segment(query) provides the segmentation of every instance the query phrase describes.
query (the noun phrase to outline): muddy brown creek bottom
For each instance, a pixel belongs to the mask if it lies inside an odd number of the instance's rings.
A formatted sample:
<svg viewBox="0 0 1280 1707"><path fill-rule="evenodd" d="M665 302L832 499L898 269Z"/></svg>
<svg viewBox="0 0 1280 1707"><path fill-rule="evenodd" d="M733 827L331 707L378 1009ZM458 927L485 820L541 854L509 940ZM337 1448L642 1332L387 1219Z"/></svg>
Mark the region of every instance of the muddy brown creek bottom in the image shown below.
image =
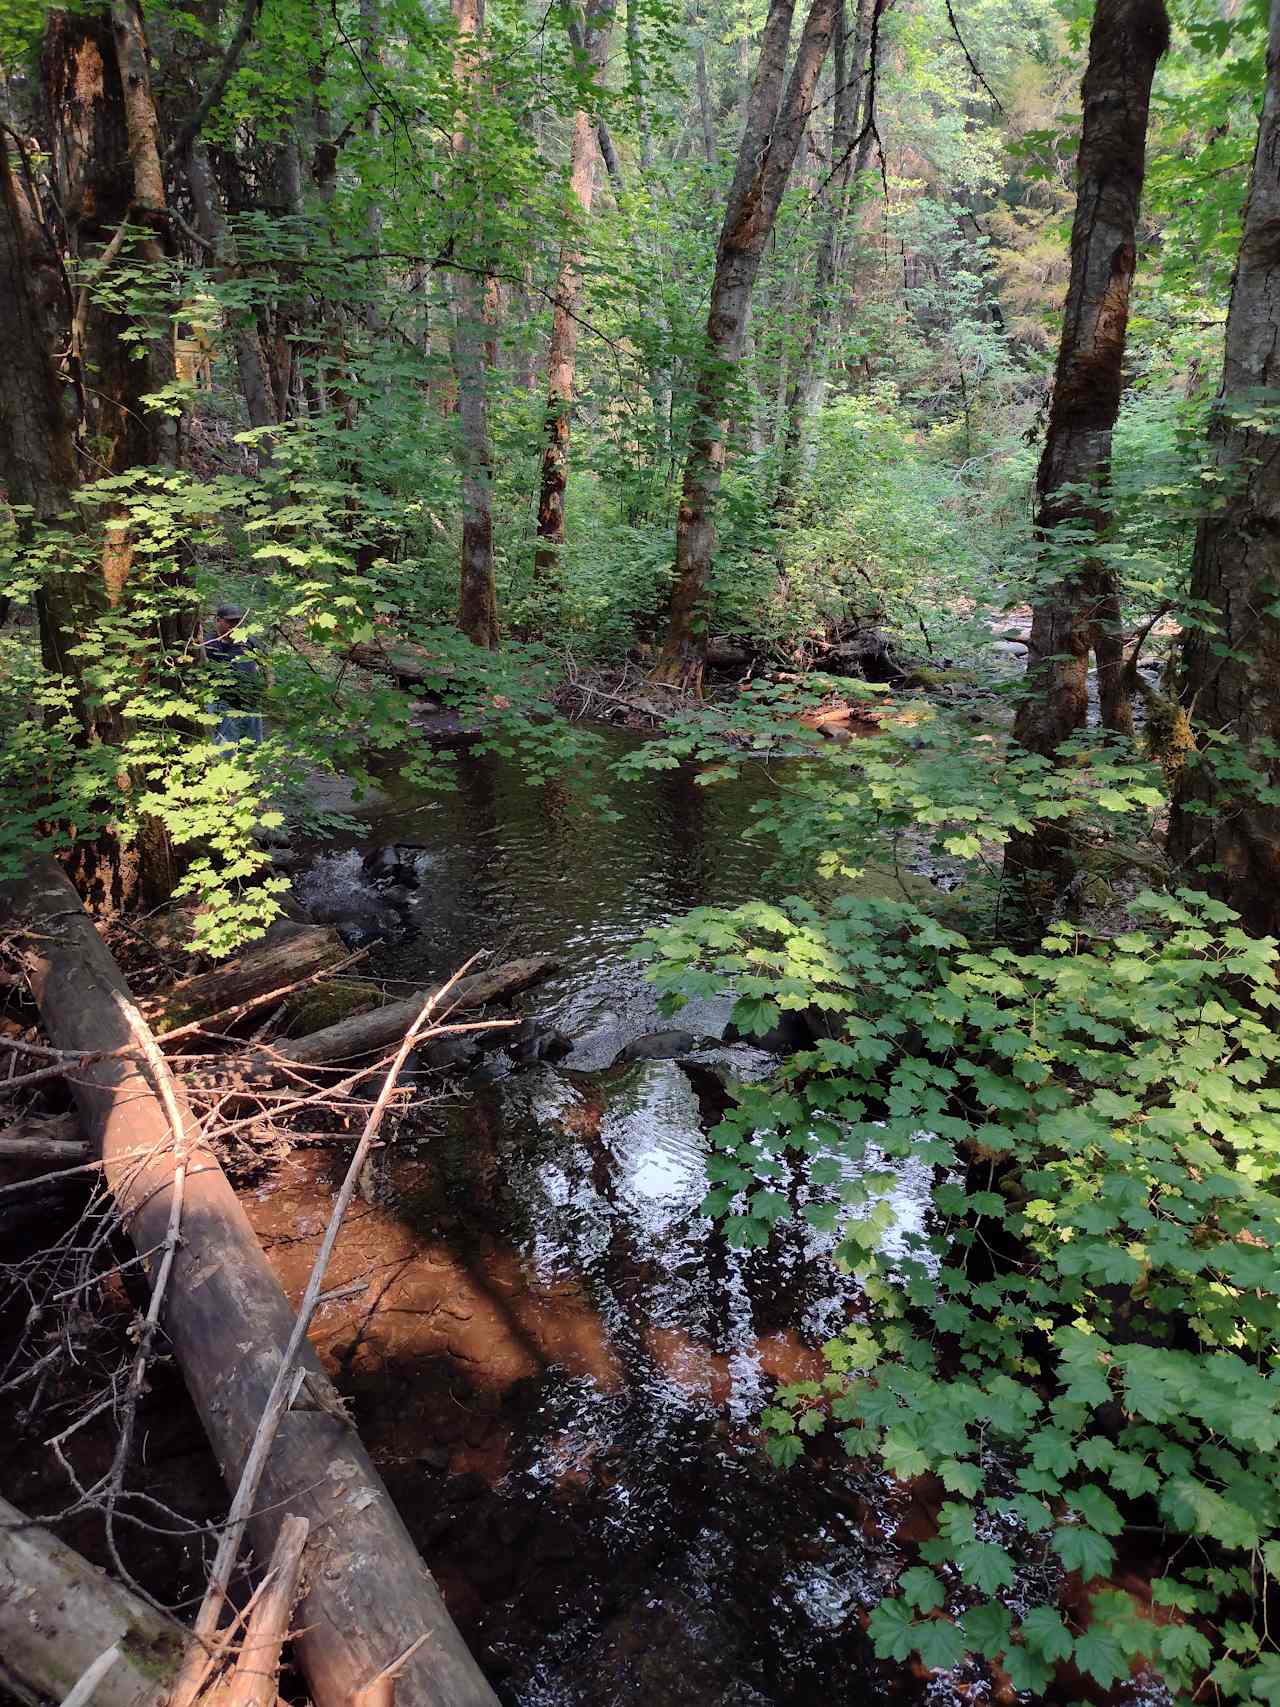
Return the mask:
<svg viewBox="0 0 1280 1707"><path fill-rule="evenodd" d="M811 1462L781 1478L760 1454L752 1422L772 1379L814 1375L822 1364L813 1347L832 1311L830 1273L799 1246L745 1256L730 1252L697 1211L704 1187L696 1097L680 1067L659 1061L590 1076L539 1069L400 1120L363 1202L345 1225L314 1336L457 1619L504 1699L530 1707L558 1704L786 1703L889 1696L893 1679L877 1679L858 1618L901 1562L887 1538L910 1502L839 1463ZM294 1159L248 1208L292 1296L304 1285L333 1176L315 1156Z"/></svg>

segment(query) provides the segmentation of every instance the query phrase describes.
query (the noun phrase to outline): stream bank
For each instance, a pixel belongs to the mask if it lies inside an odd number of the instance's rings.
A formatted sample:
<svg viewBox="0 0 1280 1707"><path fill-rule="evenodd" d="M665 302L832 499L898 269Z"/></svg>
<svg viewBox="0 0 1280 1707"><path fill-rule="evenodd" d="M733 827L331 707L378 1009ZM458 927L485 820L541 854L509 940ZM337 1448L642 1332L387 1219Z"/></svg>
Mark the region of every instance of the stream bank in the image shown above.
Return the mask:
<svg viewBox="0 0 1280 1707"><path fill-rule="evenodd" d="M742 831L778 774L762 764L708 790L688 770L656 774L612 795L613 819L589 810L600 776L537 788L500 761L461 757L455 791L424 798L390 788L359 831L314 857L295 882L298 899L313 911L367 910L387 894L368 870L370 851L393 846L409 874L392 938L371 944L370 967L382 978L419 987L478 949L556 955L561 970L522 1005L572 1040L567 1057L455 1085L424 1079L424 1096L396 1118L339 1242L313 1338L464 1636L509 1707L801 1707L821 1701L939 1703L1012 1699L984 1669L933 1675L874 1660L863 1623L931 1524L931 1494L850 1462L826 1440L790 1472L775 1472L759 1449L755 1421L773 1383L821 1374L820 1344L860 1303L829 1264L829 1242L801 1225L778 1229L767 1251L733 1252L702 1215L708 1078L727 1063L744 1078L770 1064L745 1046L611 1065L634 1039L668 1025L628 948L647 926L697 905L760 894L761 853ZM294 1303L310 1269L344 1159L338 1147L299 1150L263 1168L242 1201ZM217 1517L221 1485L173 1370L159 1370L145 1416L146 1472L158 1495L199 1520ZM205 1539L141 1533L129 1562L156 1594L197 1590ZM58 1502L34 1438L17 1450L14 1499L36 1512ZM904 1223L920 1226L928 1212L930 1171L903 1167L898 1200ZM700 1039L723 1033L728 997L691 1005L674 1022ZM89 1525L75 1544L100 1555Z"/></svg>

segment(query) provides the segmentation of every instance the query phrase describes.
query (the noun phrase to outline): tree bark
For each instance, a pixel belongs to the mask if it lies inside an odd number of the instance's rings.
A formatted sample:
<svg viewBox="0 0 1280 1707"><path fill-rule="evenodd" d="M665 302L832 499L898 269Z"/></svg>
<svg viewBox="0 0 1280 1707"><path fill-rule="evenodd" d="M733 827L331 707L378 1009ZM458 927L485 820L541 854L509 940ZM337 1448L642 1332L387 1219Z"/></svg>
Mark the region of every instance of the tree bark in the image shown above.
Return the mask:
<svg viewBox="0 0 1280 1707"><path fill-rule="evenodd" d="M0 1684L23 1702L63 1701L77 1681L100 1655L114 1647L119 1655L93 1692L94 1707L159 1707L178 1670L184 1644L183 1630L72 1550L47 1529L24 1522L22 1513L0 1498Z"/></svg>
<svg viewBox="0 0 1280 1707"><path fill-rule="evenodd" d="M157 291L164 291L167 213L142 18L133 0L116 0L109 12L49 14L41 57L44 139L60 231L48 228L26 155L9 134L0 143L0 262L8 287L0 298L0 341L6 371L0 379L0 475L12 496L33 502L33 529L77 509L74 497L99 478L176 460L176 423L143 400L174 380L173 344L162 315L104 303L98 291L118 258L153 269ZM108 611L126 608L134 595L134 537L124 509L106 504L80 510L68 531L93 539L97 573L86 573L82 554L72 546L43 578L36 599L45 668L68 682L84 748L125 740L127 712L92 689L79 647ZM78 878L100 906L114 908L163 899L174 872L161 826L148 820L136 842L126 848L114 834L76 838ZM177 570L160 620L136 629L137 681L153 681L190 637L192 617ZM100 273L91 287L63 267L64 253L72 263L96 262Z"/></svg>
<svg viewBox="0 0 1280 1707"><path fill-rule="evenodd" d="M1035 600L1027 670L1027 689L1013 731L1020 745L1048 757L1086 721L1089 649L1097 650L1103 721L1110 728L1132 733L1132 718L1120 679L1119 614L1114 574L1090 554L1090 541L1105 528L1112 435L1120 404L1130 291L1135 268L1136 229L1144 174L1148 106L1155 65L1168 44L1169 26L1162 0L1097 0L1082 91L1083 121L1077 164L1077 199L1071 240L1071 272L1046 439L1037 475L1037 533L1048 549L1080 558ZM1053 544L1056 529L1073 536Z"/></svg>
<svg viewBox="0 0 1280 1707"><path fill-rule="evenodd" d="M708 629L707 603L715 546L714 511L725 459L725 417L744 342L751 295L760 264L813 104L815 88L832 35L837 0L812 0L786 90L782 93L795 0L771 0L731 189L720 237L676 533L676 562L667 633L652 679L700 691Z"/></svg>
<svg viewBox="0 0 1280 1707"><path fill-rule="evenodd" d="M588 110L580 108L574 116L569 165L569 227L560 249L548 359L548 398L536 528L534 575L546 588L558 587L564 540L566 494L580 306L583 282L581 239L574 222L585 224L590 219L599 153L596 124ZM571 32L575 52L580 50L593 77L602 72L607 61L613 24L614 0L599 0L588 9L583 25Z"/></svg>
<svg viewBox="0 0 1280 1707"><path fill-rule="evenodd" d="M457 381L462 499L462 528L458 628L479 646L495 650L500 642L492 535L492 463L488 417L488 391L485 348L487 337L485 278L473 263L470 269L460 267L454 274L453 362ZM478 93L477 60L484 23L483 0L450 0L458 38L455 74L460 89L474 101ZM465 124L453 136L453 155L461 166L472 152ZM478 256L484 246L483 209L478 200L473 214L480 242L473 252Z"/></svg>
<svg viewBox="0 0 1280 1707"><path fill-rule="evenodd" d="M227 964L182 981L139 1005L158 1036L198 1018L220 1013L243 1004L259 1002L273 992L310 977L345 957L347 951L335 932L325 927L299 925L278 929L271 942L253 947Z"/></svg>
<svg viewBox="0 0 1280 1707"><path fill-rule="evenodd" d="M1169 841L1174 856L1201 874L1211 891L1237 908L1250 932L1280 936L1280 628L1280 456L1276 421L1260 421L1255 399L1280 391L1280 0L1272 0L1264 101L1227 323L1223 380L1210 433L1217 492L1227 494L1224 507L1212 511L1199 523L1191 577L1192 608L1212 611L1212 626L1197 625L1186 634L1183 657L1183 702L1197 730L1198 750L1187 758L1176 789Z"/></svg>
<svg viewBox="0 0 1280 1707"><path fill-rule="evenodd" d="M825 390L830 327L836 310L837 284L846 299L852 284L844 272L844 236L850 212L850 187L859 185L869 159L872 136L869 125L858 141L858 121L862 106L862 89L872 15L872 0L857 0L856 22L850 38L844 1L838 6L834 51L834 117L831 140L831 174L823 194L824 206L814 262L813 284L804 321L804 337L789 375L780 448L780 472L776 507L788 505L800 469L809 429Z"/></svg>
<svg viewBox="0 0 1280 1707"><path fill-rule="evenodd" d="M231 1489L236 1487L295 1319L229 1183L178 1091L179 1135L172 1130L156 1085L131 1055L118 1055L79 1067L70 1083L87 1137L100 1143L105 1173L128 1233L153 1280L166 1244L181 1138L186 1168L179 1244L173 1262L161 1324ZM261 1505L249 1528L258 1560L270 1558L287 1512L309 1519L314 1546L307 1592L299 1606L294 1651L317 1707L346 1707L360 1688L426 1631L431 1635L399 1680L398 1707L497 1707L495 1698L463 1644L437 1590L311 1348L300 1361L310 1393L325 1409L290 1411L279 1433L261 1487ZM79 1052L139 1050L140 1037L129 1019L129 993L118 968L62 873L48 860L36 860L25 878L4 888L11 931L22 933L21 956L46 1030L54 1046Z"/></svg>

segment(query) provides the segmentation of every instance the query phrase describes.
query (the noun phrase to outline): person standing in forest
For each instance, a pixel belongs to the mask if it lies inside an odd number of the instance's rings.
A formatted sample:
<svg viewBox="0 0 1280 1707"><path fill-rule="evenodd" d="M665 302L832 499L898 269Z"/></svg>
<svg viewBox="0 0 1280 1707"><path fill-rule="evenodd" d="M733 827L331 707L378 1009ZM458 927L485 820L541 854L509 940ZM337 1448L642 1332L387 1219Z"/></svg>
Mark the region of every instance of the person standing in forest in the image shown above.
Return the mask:
<svg viewBox="0 0 1280 1707"><path fill-rule="evenodd" d="M210 714L218 718L215 740L218 744L260 743L264 734L261 706L262 673L251 638L235 638L244 621L244 610L230 603L217 607L213 627L204 641L206 659L213 666L217 695L209 707Z"/></svg>

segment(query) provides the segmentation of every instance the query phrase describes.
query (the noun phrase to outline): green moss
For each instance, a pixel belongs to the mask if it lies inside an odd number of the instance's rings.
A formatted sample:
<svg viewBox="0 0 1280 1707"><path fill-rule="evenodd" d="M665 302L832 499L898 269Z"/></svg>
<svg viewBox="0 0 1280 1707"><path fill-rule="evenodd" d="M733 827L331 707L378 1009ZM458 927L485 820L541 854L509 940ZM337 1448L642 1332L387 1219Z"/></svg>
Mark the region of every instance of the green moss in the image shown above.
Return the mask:
<svg viewBox="0 0 1280 1707"><path fill-rule="evenodd" d="M341 978L335 978L298 994L286 1004L285 1017L289 1032L293 1035L304 1035L321 1030L381 1005L386 997L380 985L369 981Z"/></svg>

